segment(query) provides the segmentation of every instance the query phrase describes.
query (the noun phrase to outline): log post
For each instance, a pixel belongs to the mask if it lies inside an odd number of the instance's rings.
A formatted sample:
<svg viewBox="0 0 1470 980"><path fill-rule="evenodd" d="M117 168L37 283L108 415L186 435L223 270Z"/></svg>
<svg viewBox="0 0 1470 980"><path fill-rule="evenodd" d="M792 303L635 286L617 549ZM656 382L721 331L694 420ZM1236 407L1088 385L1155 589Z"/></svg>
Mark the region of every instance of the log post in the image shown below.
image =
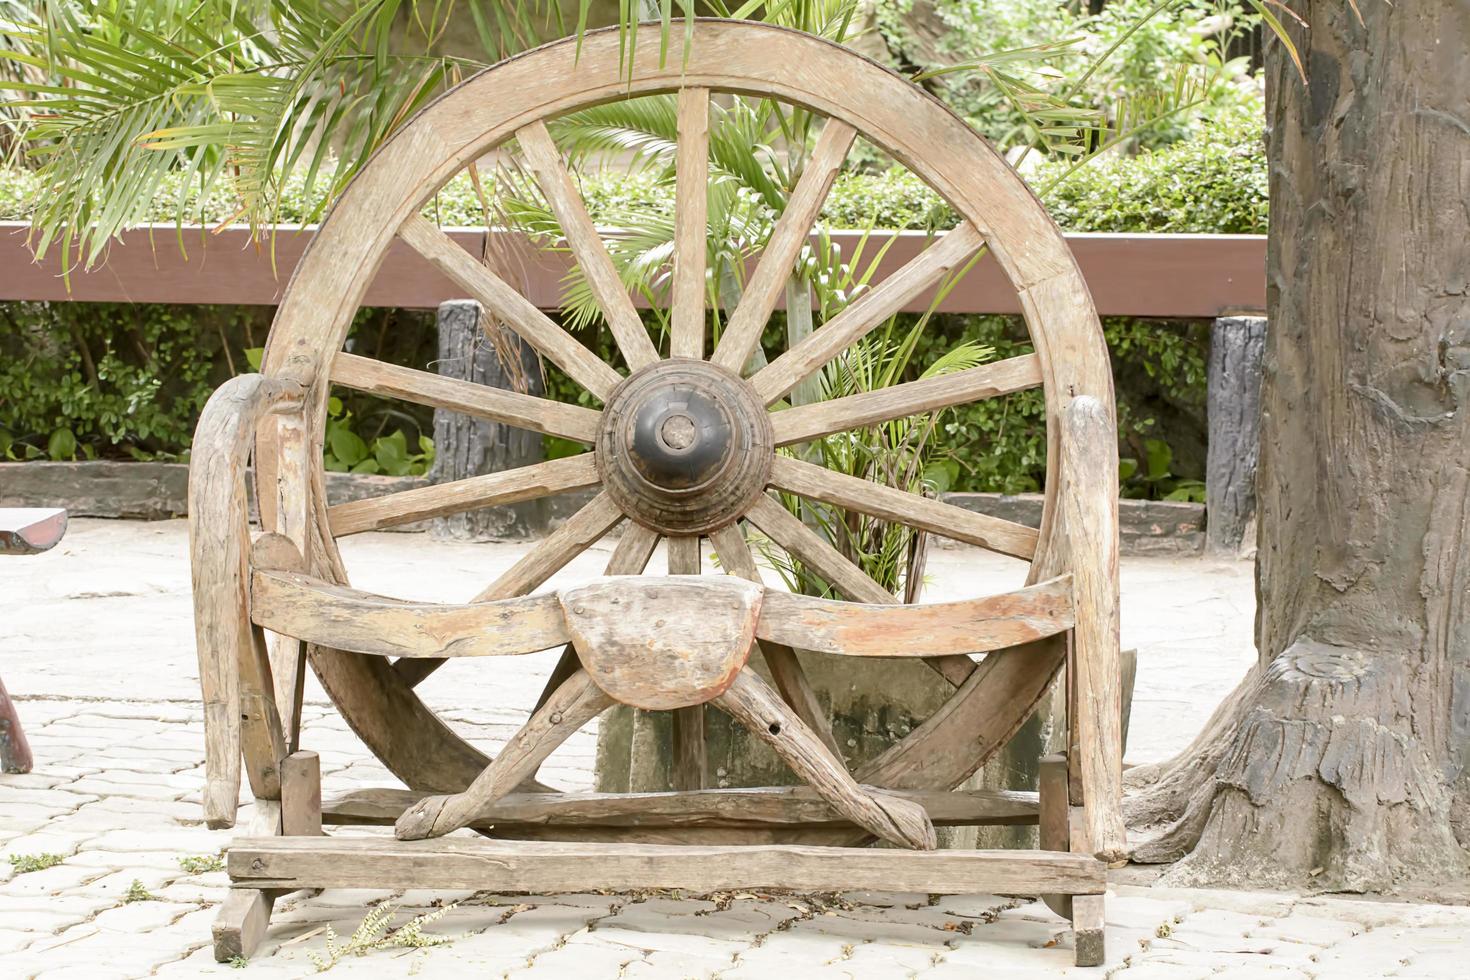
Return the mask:
<svg viewBox="0 0 1470 980"><path fill-rule="evenodd" d="M482 307L474 300L456 300L440 304L437 314L438 351L437 370L440 375L539 396L545 393L543 376L534 350L516 335L504 330L505 337L493 344L482 325ZM435 461L430 473L431 482L440 483L521 467L544 460L542 437L537 433L437 408L434 414ZM470 540L533 536L545 532L546 522L544 502L538 500L435 518L432 531L435 537Z"/></svg>
<svg viewBox="0 0 1470 980"><path fill-rule="evenodd" d="M1212 554L1238 555L1255 515L1255 488L1259 443L1261 376L1267 326L1266 318L1241 316L1216 319L1212 328L1207 387L1208 437L1206 474L1207 550Z"/></svg>

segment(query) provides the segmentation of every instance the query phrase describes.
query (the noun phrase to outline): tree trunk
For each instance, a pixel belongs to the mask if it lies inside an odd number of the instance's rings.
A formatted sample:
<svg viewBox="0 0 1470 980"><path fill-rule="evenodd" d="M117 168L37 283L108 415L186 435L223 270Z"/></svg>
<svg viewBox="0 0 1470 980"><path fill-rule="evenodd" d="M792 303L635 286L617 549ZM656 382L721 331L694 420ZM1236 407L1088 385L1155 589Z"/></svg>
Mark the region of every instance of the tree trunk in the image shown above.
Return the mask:
<svg viewBox="0 0 1470 980"><path fill-rule="evenodd" d="M1293 0L1307 28L1293 28L1310 77L1305 88L1278 43L1267 58L1272 202L1268 270L1270 321L1262 399L1257 572L1259 663L1183 757L1128 773L1137 860L1181 862L1169 874L1175 880L1359 891L1416 888L1467 873L1470 825L1470 431L1470 58L1470 6L1459 0L1359 0L1361 25L1347 0Z"/></svg>
<svg viewBox="0 0 1470 980"><path fill-rule="evenodd" d="M543 396L544 384L535 351L518 337L492 323L482 322L482 307L471 299L443 302L437 313L438 348L437 373L474 383ZM434 414L435 461L429 476L433 483L442 483L529 465L544 459L541 435L537 433L438 408ZM464 540L486 540L532 536L545 530L544 501L538 500L480 509L433 520L433 532L436 537ZM493 343L489 331L500 331Z"/></svg>
<svg viewBox="0 0 1470 980"><path fill-rule="evenodd" d="M1230 317L1217 319L1212 327L1208 373L1208 438L1206 472L1207 549L1211 554L1238 555L1255 518L1256 476L1259 455L1260 387L1267 323L1263 317Z"/></svg>

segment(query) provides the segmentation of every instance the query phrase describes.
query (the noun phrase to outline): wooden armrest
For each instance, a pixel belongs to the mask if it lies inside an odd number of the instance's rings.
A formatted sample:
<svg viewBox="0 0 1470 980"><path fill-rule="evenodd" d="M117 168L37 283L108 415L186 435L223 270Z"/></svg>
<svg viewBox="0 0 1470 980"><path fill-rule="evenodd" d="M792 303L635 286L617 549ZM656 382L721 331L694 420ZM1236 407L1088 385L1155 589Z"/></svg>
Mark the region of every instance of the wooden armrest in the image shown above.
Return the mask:
<svg viewBox="0 0 1470 980"><path fill-rule="evenodd" d="M256 424L267 415L302 411L306 389L299 383L252 374L235 377L220 387L207 403L196 429L191 456L188 494L190 541L197 649L204 710L206 749L206 783L203 799L206 823L213 828L233 825L238 802L242 748L246 756L253 790L258 798L279 798L279 759L285 755L282 741L262 638L250 621L248 561L250 546L245 470Z"/></svg>

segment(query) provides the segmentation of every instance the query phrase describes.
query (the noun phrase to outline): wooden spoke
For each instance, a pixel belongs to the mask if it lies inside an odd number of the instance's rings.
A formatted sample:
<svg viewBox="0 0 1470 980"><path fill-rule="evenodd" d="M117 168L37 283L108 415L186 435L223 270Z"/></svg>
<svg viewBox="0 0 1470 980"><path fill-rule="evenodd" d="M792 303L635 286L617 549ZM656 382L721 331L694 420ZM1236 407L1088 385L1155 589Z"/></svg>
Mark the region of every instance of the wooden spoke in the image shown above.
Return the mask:
<svg viewBox="0 0 1470 980"><path fill-rule="evenodd" d="M672 788L678 791L703 790L706 779L707 757L704 729L704 707L702 703L674 709L672 719L672 757L670 773ZM699 575L701 571L700 540L698 536L666 537L668 574L673 575Z"/></svg>
<svg viewBox="0 0 1470 980"><path fill-rule="evenodd" d="M903 305L962 263L983 243L983 238L973 225L967 222L958 226L871 290L862 295L825 325L762 369L751 380L765 405L777 401L807 377L901 309Z"/></svg>
<svg viewBox="0 0 1470 980"><path fill-rule="evenodd" d="M277 633L339 649L390 657L446 657L518 655L548 649L571 639L555 595L549 594L462 605L403 601L335 585L297 572L255 570L252 579L252 617L259 625Z"/></svg>
<svg viewBox="0 0 1470 980"><path fill-rule="evenodd" d="M590 409L391 364L341 351L333 360L330 377L333 383L357 390L408 401L416 404L451 410L516 427L589 444L594 442L600 414Z"/></svg>
<svg viewBox="0 0 1470 980"><path fill-rule="evenodd" d="M638 575L644 570L658 541L657 533L631 520L624 530L605 569L605 575ZM569 642L563 650L535 705L535 709L542 707L554 691L579 668L579 660L573 645Z"/></svg>
<svg viewBox="0 0 1470 980"><path fill-rule="evenodd" d="M1039 359L1032 353L989 364L985 364L950 374L920 380L776 412L771 416L777 446L798 443L831 433L918 414L1037 386L1042 382Z"/></svg>
<svg viewBox="0 0 1470 980"><path fill-rule="evenodd" d="M416 215L404 221L397 235L499 318L514 331L598 398L603 399L622 379L618 373L570 335L512 287L423 217Z"/></svg>
<svg viewBox="0 0 1470 980"><path fill-rule="evenodd" d="M779 503L767 495L762 495L753 504L745 517L789 553L809 565L820 575L852 601L879 604L895 604L897 599Z"/></svg>
<svg viewBox="0 0 1470 980"><path fill-rule="evenodd" d="M327 508L330 532L337 537L485 507L532 500L562 492L598 485L599 480L593 454L587 453L509 470L350 502Z"/></svg>
<svg viewBox="0 0 1470 980"><path fill-rule="evenodd" d="M873 792L859 785L839 760L832 758L813 733L758 675L747 669L739 672L728 689L713 701L739 721L757 738L766 743L792 768L796 775L819 793L838 813L872 833L899 846L919 850L936 850L935 830L922 806L913 801Z"/></svg>
<svg viewBox="0 0 1470 980"><path fill-rule="evenodd" d="M539 586L624 518L607 493L599 494L472 600L477 602L520 595Z"/></svg>
<svg viewBox="0 0 1470 980"><path fill-rule="evenodd" d="M516 135L527 167L532 173L556 216L568 243L630 368L636 370L660 358L619 274L544 123L538 120L518 130Z"/></svg>
<svg viewBox="0 0 1470 980"><path fill-rule="evenodd" d="M771 485L786 491L934 533L1028 561L1035 553L1038 537L1035 529L1013 522L969 511L955 506L859 478L845 475L788 457L777 456L772 469Z"/></svg>
<svg viewBox="0 0 1470 980"><path fill-rule="evenodd" d="M442 836L468 825L481 810L512 791L533 773L555 748L614 702L596 686L585 672L579 671L559 688L545 706L535 713L465 791L454 795L426 797L404 812L396 822L395 835L399 840L416 840Z"/></svg>
<svg viewBox="0 0 1470 980"><path fill-rule="evenodd" d="M695 87L681 90L678 99L674 254L671 301L670 356L703 359L704 353L708 190L709 90Z"/></svg>
<svg viewBox="0 0 1470 980"><path fill-rule="evenodd" d="M786 550L810 566L852 601L886 605L897 604L897 599L776 501L768 496L761 496L747 514L747 518ZM926 658L924 662L956 687L961 686L975 669L975 664L965 655ZM820 472L828 472L818 467L812 467Z"/></svg>
<svg viewBox="0 0 1470 980"><path fill-rule="evenodd" d="M538 544L470 602L475 603L524 595L542 584L564 566L624 518L605 490L597 496ZM411 686L415 686L442 666L444 659L400 659L394 663L394 670Z"/></svg>
<svg viewBox="0 0 1470 980"><path fill-rule="evenodd" d="M814 732L834 758L843 761L844 755L831 727L829 718L822 708L793 648L781 642L763 641L758 644L780 694L807 726ZM761 582L760 574L750 549L737 522L712 532L710 539L722 566L732 575L757 583Z"/></svg>
<svg viewBox="0 0 1470 980"><path fill-rule="evenodd" d="M758 344L761 334L792 271L796 257L805 243L833 182L856 136L855 128L835 119L828 119L805 169L794 188L739 302L711 359L713 363L739 374Z"/></svg>

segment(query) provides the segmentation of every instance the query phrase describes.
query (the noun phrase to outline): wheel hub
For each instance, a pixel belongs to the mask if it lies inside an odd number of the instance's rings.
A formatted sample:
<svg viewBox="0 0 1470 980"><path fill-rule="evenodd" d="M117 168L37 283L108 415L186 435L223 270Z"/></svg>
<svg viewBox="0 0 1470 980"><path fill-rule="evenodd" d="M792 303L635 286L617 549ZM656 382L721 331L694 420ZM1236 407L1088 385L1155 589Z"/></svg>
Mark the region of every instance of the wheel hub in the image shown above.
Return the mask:
<svg viewBox="0 0 1470 980"><path fill-rule="evenodd" d="M765 488L772 462L774 441L769 416L748 383L722 368L703 361L676 359L654 363L630 376L610 394L596 442L597 462L605 488L626 514L655 531L679 535L709 532L734 521Z"/></svg>

